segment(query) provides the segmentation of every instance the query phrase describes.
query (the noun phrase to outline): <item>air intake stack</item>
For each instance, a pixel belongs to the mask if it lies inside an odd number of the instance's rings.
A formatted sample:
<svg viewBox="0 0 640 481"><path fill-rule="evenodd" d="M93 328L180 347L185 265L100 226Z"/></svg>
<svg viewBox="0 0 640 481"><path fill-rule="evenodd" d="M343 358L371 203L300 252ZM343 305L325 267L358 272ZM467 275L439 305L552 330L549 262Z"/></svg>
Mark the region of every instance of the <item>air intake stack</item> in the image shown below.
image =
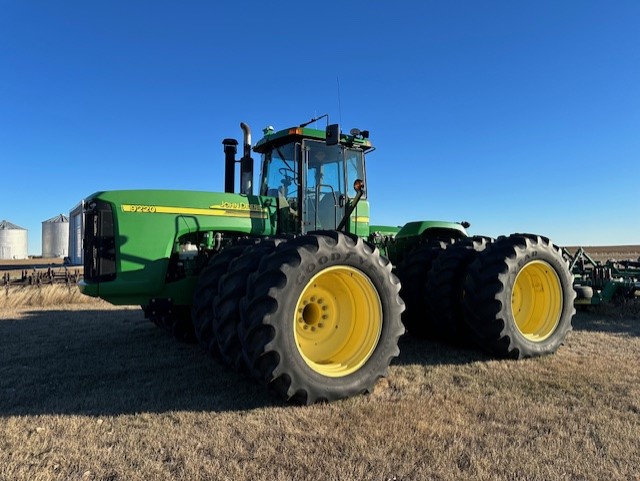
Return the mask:
<svg viewBox="0 0 640 481"><path fill-rule="evenodd" d="M237 147L238 143L237 140L228 138L223 140L224 151L225 155L225 192L232 193L235 191L235 162L236 164L235 156L237 152Z"/></svg>

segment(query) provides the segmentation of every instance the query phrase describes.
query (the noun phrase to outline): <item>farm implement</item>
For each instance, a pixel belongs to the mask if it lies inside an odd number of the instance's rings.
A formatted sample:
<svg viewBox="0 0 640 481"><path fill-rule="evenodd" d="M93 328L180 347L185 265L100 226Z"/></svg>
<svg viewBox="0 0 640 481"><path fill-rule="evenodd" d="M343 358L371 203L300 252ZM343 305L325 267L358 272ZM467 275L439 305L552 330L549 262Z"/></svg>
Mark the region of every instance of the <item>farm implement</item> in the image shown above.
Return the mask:
<svg viewBox="0 0 640 481"><path fill-rule="evenodd" d="M246 372L285 400L306 404L343 398L373 390L376 380L387 375L389 364L399 354L398 339L406 330L411 334L465 343L472 341L495 356L518 359L554 353L563 342L575 313L573 277L561 250L543 235L513 234L496 238L468 235L469 223L425 220L414 221L398 227L372 224L366 187L366 158L374 149L367 130L353 129L346 135L336 123L321 130L308 127L320 118L284 130L265 129L263 137L252 147L250 127L243 123L243 156L237 161L238 140L225 138L225 192L138 190L96 192L85 199L84 278L79 284L82 292L118 304L140 305L149 319L183 339L195 338L205 350L235 370ZM253 194L253 152L262 155L257 194ZM236 193L236 168L239 164L239 189Z"/></svg>
<svg viewBox="0 0 640 481"><path fill-rule="evenodd" d="M14 274L10 272L3 273L1 278L2 286L6 288L11 287L39 286L43 285L58 284L75 285L82 276L80 270L71 270L66 267L58 268L49 268L45 269L37 269L35 268L31 270L25 269L20 270L20 274Z"/></svg>
<svg viewBox="0 0 640 481"><path fill-rule="evenodd" d="M565 250L564 254L569 263L569 267L575 277L574 288L577 294L575 305L597 305L613 301L636 298L640 290L640 261L622 260L609 260L602 262L595 260L580 246L573 255Z"/></svg>

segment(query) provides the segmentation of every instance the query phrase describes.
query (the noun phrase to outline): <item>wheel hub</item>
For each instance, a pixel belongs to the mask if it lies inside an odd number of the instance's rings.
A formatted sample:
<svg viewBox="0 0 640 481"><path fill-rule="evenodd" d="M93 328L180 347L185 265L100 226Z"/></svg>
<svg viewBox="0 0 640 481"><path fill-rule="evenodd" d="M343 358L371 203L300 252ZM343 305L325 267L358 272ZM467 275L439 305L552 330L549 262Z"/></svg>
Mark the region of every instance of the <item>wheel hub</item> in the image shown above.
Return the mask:
<svg viewBox="0 0 640 481"><path fill-rule="evenodd" d="M338 266L328 268L315 275L307 284L298 299L294 319L294 334L298 350L307 365L320 374L330 377L341 377L353 373L365 364L377 346L382 330L382 304L376 289L369 278L359 270L346 266Z"/></svg>
<svg viewBox="0 0 640 481"><path fill-rule="evenodd" d="M513 288L511 307L519 332L527 339L534 342L540 342L552 335L559 323L561 317L563 302L562 288L557 272L545 261L532 261L525 265L516 277Z"/></svg>

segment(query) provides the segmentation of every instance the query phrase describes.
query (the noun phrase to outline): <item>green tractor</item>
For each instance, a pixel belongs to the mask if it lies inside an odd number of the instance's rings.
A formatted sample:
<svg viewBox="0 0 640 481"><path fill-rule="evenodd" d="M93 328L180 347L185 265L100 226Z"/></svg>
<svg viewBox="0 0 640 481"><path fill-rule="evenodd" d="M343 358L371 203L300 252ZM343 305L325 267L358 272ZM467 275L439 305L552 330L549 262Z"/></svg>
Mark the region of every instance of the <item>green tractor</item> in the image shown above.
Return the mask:
<svg viewBox="0 0 640 481"><path fill-rule="evenodd" d="M354 129L347 135L335 123L321 130L308 127L315 120L277 132L270 126L252 149L250 128L244 124L243 156L237 161L238 141L225 138L225 193L143 190L97 192L85 200L84 275L80 291L118 305L141 305L147 317L183 339L195 338L210 353L238 371L247 372L286 400L305 404L340 399L372 390L377 380L386 375L391 361L399 355L398 341L406 328L411 334L465 343L472 341L498 357L521 358L554 353L570 329L575 295L571 274L559 248L542 235L516 234L495 239L467 235L467 222L415 221L400 227L371 225L366 189L365 155L373 151L368 132ZM262 156L258 193L254 195L252 150ZM239 193L235 190L237 163L239 172Z"/></svg>

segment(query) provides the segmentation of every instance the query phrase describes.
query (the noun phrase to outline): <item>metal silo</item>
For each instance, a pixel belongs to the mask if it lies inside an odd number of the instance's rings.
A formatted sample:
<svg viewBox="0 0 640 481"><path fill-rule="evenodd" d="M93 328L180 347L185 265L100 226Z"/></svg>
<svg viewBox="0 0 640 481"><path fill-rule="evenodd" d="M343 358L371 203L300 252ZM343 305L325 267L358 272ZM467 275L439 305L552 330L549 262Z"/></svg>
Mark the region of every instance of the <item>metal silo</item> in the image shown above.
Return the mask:
<svg viewBox="0 0 640 481"><path fill-rule="evenodd" d="M67 216L61 214L52 218L42 222L42 258L64 257L68 255L69 237L69 220Z"/></svg>
<svg viewBox="0 0 640 481"><path fill-rule="evenodd" d="M28 259L28 231L20 227L5 220L1 220L0 223L0 259L4 260L13 259Z"/></svg>

